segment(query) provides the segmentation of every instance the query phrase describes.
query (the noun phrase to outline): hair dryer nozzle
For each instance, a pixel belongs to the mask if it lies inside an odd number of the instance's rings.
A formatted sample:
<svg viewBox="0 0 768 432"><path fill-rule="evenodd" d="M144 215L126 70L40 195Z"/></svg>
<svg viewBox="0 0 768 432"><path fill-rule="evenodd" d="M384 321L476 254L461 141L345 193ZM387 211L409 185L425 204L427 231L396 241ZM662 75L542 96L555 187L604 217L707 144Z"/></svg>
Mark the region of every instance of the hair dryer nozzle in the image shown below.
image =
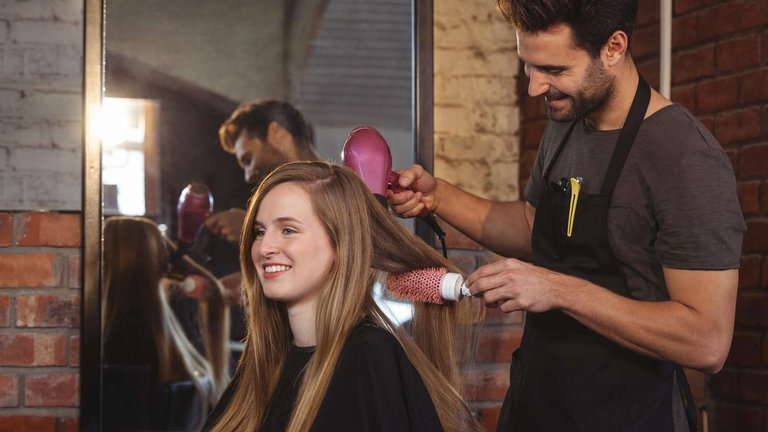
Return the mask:
<svg viewBox="0 0 768 432"><path fill-rule="evenodd" d="M179 241L185 243L193 243L198 230L205 220L213 210L213 197L208 187L201 183L191 183L184 188L180 195L177 206L177 236Z"/></svg>

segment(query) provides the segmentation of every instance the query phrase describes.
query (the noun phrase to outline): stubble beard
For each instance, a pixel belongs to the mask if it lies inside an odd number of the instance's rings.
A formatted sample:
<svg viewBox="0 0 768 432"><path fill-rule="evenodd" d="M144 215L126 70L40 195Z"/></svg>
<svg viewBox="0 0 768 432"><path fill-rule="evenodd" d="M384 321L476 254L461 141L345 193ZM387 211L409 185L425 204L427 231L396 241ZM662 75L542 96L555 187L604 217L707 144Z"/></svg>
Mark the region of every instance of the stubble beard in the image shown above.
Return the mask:
<svg viewBox="0 0 768 432"><path fill-rule="evenodd" d="M608 100L613 96L615 89L615 82L605 70L599 60L593 60L588 66L583 83L574 95L568 95L552 87L546 94L546 103L547 114L550 119L557 122L569 122L586 116L604 107ZM553 108L548 101L566 99L570 100L570 106L558 109Z"/></svg>

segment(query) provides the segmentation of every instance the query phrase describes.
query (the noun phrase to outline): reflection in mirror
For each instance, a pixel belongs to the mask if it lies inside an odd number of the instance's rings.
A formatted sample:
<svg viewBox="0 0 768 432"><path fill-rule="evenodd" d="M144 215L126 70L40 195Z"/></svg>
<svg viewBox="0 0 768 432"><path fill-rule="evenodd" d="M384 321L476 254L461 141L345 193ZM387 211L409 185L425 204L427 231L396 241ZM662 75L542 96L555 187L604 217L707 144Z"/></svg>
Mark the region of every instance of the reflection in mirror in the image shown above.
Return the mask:
<svg viewBox="0 0 768 432"><path fill-rule="evenodd" d="M237 239L246 202L264 172L249 178L245 159L274 156L279 163L297 158L282 146L287 142L296 145L297 137L284 117L265 117L264 124L234 135L231 149L220 144L219 129L241 103L268 100L286 101L300 112L318 157L339 163L344 140L353 128L363 124L376 127L390 144L395 168L414 163L414 6L412 0L291 0L275 1L105 0L105 92L101 115L104 234L102 297L102 409L104 430L196 430L220 392L240 353L244 329L239 308L239 269ZM407 320L411 312L406 304L386 303L395 320ZM200 227L191 241L180 235L183 223ZM201 223L209 214L217 215L209 226ZM203 200L195 201L193 191L202 191Z"/></svg>

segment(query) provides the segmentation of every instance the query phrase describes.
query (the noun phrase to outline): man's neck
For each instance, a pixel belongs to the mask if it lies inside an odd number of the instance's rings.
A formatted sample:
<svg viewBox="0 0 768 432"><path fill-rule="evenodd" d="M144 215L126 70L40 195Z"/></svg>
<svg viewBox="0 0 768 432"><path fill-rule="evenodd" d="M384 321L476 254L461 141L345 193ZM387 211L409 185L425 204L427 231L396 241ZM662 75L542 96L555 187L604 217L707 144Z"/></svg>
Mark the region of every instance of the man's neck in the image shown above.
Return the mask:
<svg viewBox="0 0 768 432"><path fill-rule="evenodd" d="M598 130L614 130L622 128L626 119L635 95L639 79L639 75L632 61L627 61L627 65L622 65L623 70L616 75L614 92L611 98L598 110L586 116L586 124L591 128Z"/></svg>

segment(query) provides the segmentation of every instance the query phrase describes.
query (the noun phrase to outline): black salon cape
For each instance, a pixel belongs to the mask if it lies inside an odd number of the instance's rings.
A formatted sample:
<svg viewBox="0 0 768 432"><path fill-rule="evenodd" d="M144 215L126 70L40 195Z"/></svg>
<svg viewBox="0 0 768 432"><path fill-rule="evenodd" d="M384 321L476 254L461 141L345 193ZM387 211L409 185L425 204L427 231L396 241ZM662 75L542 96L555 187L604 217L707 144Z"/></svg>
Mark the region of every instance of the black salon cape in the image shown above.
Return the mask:
<svg viewBox="0 0 768 432"><path fill-rule="evenodd" d="M358 431L363 432L442 431L435 408L420 376L393 335L368 323L364 323L354 329L343 350L311 429L316 432ZM299 361L290 367L286 363L286 373L281 377L265 423L259 430L263 432L281 432L285 430L297 392L304 363L312 357L305 349L294 347L290 357ZM230 401L237 382L244 378L237 374L209 418L204 430L208 429ZM281 389L289 389L283 397L279 396Z"/></svg>

